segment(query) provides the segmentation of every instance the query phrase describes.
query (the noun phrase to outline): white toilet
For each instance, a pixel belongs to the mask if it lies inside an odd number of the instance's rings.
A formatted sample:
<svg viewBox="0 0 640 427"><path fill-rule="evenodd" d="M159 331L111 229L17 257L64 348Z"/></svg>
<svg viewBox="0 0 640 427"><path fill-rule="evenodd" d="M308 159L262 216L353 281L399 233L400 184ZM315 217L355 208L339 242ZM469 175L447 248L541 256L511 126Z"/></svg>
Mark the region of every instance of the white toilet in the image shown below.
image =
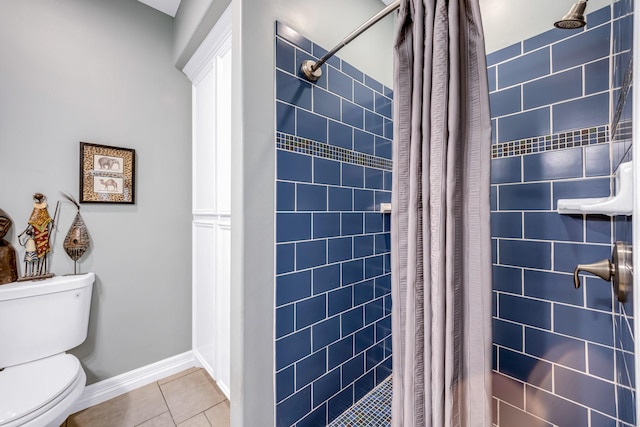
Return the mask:
<svg viewBox="0 0 640 427"><path fill-rule="evenodd" d="M95 277L94 272L81 275L61 276L45 280L14 283L0 286L0 370L0 427L59 427L73 409L73 405L83 392L86 381L86 376L77 358L64 352L79 345L86 339L92 290Z"/></svg>

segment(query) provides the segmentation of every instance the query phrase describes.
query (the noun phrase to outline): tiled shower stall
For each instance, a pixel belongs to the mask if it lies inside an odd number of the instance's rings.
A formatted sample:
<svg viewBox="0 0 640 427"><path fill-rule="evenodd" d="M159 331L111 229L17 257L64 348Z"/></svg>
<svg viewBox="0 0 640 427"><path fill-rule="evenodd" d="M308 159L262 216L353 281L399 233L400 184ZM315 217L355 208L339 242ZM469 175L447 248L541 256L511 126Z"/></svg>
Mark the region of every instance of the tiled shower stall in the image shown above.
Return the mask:
<svg viewBox="0 0 640 427"><path fill-rule="evenodd" d="M614 241L631 242L631 218L594 215L561 215L556 212L558 199L609 196L613 185L612 177L621 162L631 160L631 45L633 1L623 0L589 14L587 28L570 31L554 29L487 55L493 132L491 202L493 257L494 425L502 427L527 426L635 426L633 330L633 305L616 302L610 284L589 275L581 275L582 288L573 289L572 272L576 265L610 258ZM322 56L326 51L279 22L276 26L276 289L276 425L281 426L326 426L391 374L391 310L389 255L389 215L379 213L379 203L390 201L391 179L392 91L337 57L330 59L319 82L312 85L298 75L298 65L305 59Z"/></svg>
<svg viewBox="0 0 640 427"><path fill-rule="evenodd" d="M494 267L494 424L504 427L565 425L594 427L635 425L635 414L632 303L620 304L614 299L611 284L592 276L582 276L582 288L574 290L572 273L576 265L610 258L613 243L619 239L631 243L630 218L595 215L561 215L556 212L558 199L608 196L612 188L612 176L622 160L630 160L631 117L629 96L632 22L632 1L621 1L588 14L587 28L570 31L554 29L488 55L488 66L493 130L492 159L492 231Z"/></svg>
<svg viewBox="0 0 640 427"><path fill-rule="evenodd" d="M313 85L298 75L298 67L303 60L321 56L327 52L280 22L276 26L276 192L276 426L325 426L388 377L391 372L391 315L389 237L390 215L380 213L380 204L391 202L392 90L335 56L323 68L323 76Z"/></svg>

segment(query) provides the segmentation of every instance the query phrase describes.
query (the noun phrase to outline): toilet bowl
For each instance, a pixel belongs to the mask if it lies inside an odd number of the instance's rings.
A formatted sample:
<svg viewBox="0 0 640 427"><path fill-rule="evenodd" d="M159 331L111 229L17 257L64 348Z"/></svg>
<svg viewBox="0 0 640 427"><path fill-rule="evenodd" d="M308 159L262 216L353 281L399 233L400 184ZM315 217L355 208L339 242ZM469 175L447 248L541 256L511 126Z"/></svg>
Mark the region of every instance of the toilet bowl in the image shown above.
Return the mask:
<svg viewBox="0 0 640 427"><path fill-rule="evenodd" d="M67 413L83 391L86 380L86 376L78 361L74 356L66 354L60 354L55 356L5 369L0 375L0 426L5 427L29 426L27 427L59 426L69 414Z"/></svg>
<svg viewBox="0 0 640 427"><path fill-rule="evenodd" d="M92 272L84 275L56 277L42 281L24 282L0 286L0 364L0 427L59 427L73 410L75 403L83 392L86 382L86 376L77 358L63 352L82 343L86 337L92 288L95 277Z"/></svg>

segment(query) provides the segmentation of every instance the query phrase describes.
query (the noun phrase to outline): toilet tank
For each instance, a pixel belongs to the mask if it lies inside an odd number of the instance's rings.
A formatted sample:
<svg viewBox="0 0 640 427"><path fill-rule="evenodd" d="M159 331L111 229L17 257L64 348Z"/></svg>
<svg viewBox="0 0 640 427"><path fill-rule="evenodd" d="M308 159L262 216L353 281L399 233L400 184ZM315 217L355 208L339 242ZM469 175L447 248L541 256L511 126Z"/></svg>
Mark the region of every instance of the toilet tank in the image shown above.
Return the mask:
<svg viewBox="0 0 640 427"><path fill-rule="evenodd" d="M28 362L64 352L79 345L86 339L89 317L92 289L95 278L94 272L80 275L60 276L44 280L13 283L0 286L0 368L7 367Z"/></svg>

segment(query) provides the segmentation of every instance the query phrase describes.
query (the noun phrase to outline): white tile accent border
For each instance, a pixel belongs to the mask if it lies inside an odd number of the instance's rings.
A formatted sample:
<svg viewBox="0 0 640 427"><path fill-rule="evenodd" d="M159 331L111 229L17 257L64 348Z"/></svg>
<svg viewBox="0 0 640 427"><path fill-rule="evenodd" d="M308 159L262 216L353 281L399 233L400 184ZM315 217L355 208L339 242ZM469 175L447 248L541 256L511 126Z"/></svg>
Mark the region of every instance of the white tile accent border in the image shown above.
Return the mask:
<svg viewBox="0 0 640 427"><path fill-rule="evenodd" d="M139 368L99 382L90 385L85 388L81 396L73 407L72 413L88 408L136 389L185 370L196 366L196 359L192 351L183 353Z"/></svg>

